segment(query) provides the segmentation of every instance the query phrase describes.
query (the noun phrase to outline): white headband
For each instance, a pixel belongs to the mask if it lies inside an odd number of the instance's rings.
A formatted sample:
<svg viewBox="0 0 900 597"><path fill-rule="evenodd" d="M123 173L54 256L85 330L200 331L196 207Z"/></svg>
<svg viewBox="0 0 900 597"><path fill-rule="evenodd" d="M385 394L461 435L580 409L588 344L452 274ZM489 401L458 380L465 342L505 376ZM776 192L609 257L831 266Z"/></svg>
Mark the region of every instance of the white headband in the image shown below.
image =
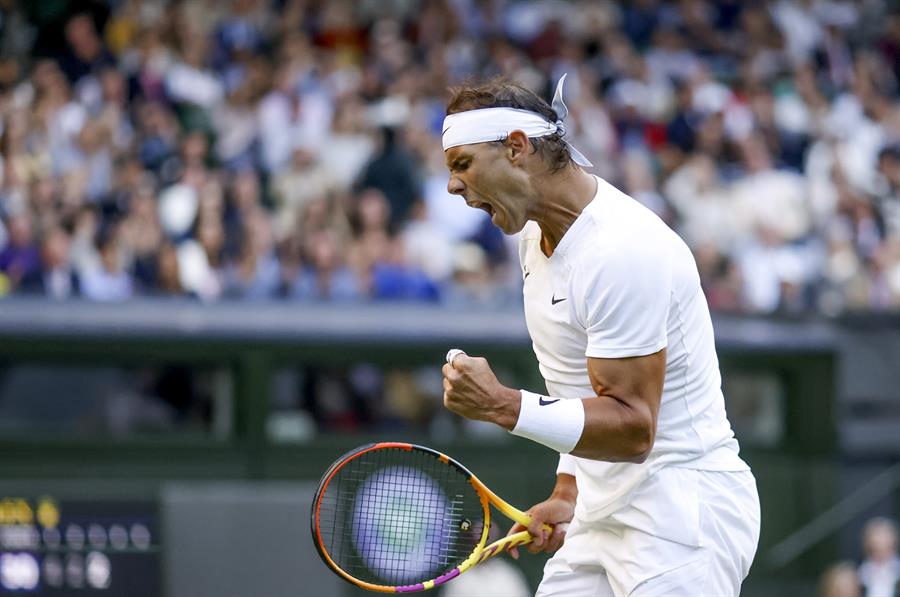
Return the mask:
<svg viewBox="0 0 900 597"><path fill-rule="evenodd" d="M450 148L463 145L493 141L501 141L507 138L512 131L521 130L530 138L540 137L556 133L565 136L564 120L569 114L562 97L563 84L567 75L565 73L558 82L551 106L559 117L555 123L551 123L542 116L532 111L503 107L476 109L452 114L445 117L442 132L442 144L445 151ZM570 143L566 141L572 157L577 164L584 167L591 167L592 163Z"/></svg>

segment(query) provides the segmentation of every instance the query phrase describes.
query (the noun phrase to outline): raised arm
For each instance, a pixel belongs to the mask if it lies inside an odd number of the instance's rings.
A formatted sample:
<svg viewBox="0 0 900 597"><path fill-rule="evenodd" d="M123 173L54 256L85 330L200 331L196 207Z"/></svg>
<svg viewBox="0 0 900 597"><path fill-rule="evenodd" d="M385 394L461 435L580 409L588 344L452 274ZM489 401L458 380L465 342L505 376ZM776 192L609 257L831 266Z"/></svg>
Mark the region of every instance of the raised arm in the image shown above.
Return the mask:
<svg viewBox="0 0 900 597"><path fill-rule="evenodd" d="M573 438L574 448L569 450L572 455L589 459L620 462L642 462L652 449L664 379L666 351L663 349L651 355L625 358L588 358L588 372L595 395L580 400L583 411L583 423L579 436ZM552 426L554 417L569 416L576 404L549 396L537 396L501 385L485 359L459 354L451 364L444 366L444 401L447 408L467 418L492 422L512 431L527 423L529 427L540 427L529 422L543 420L547 427ZM526 432L518 434L553 447L539 436L545 429L535 429L533 434ZM519 421L523 409L527 409L527 421Z"/></svg>

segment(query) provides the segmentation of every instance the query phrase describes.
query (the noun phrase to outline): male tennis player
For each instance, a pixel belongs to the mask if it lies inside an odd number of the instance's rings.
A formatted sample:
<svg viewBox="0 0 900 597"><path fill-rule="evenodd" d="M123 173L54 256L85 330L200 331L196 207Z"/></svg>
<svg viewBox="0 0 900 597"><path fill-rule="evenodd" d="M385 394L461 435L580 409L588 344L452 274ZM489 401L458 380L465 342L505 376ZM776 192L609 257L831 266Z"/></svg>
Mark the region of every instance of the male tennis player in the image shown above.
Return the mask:
<svg viewBox="0 0 900 597"><path fill-rule="evenodd" d="M737 596L757 549L760 515L755 479L738 454L738 446L726 416L711 322L694 259L685 243L649 210L601 179L583 170L592 164L565 140L562 78L551 106L522 87L499 82L456 90L449 104L441 138L451 176L447 190L491 214L492 222L509 235L519 232L526 321L548 394L508 388L499 383L485 359L451 353L444 371L445 407L467 418L489 421L561 453L556 485L549 499L531 508L532 551L557 552L547 563L537 597L657 596ZM556 526L549 536L540 530L543 522Z"/></svg>

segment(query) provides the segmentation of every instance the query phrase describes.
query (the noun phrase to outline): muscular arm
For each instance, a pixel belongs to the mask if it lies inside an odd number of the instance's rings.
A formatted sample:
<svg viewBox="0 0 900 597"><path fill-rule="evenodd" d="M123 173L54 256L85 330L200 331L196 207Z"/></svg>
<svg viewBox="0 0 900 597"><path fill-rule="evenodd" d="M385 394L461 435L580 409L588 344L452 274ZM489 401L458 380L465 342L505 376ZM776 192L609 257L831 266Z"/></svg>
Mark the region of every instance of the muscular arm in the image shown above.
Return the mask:
<svg viewBox="0 0 900 597"><path fill-rule="evenodd" d="M665 372L666 349L651 355L625 358L588 358L588 374L596 396L582 399L585 412L584 430L572 454L582 458L618 462L642 462L652 449ZM444 365L445 406L467 418L493 422L509 430L514 428L518 419L521 400L521 392L501 385L484 359L462 355L454 360L454 366Z"/></svg>
<svg viewBox="0 0 900 597"><path fill-rule="evenodd" d="M611 461L641 462L646 458L653 446L665 372L666 349L651 355L617 359L588 358L588 372L596 397L582 399L585 411L585 426L580 440L571 454L587 459Z"/></svg>

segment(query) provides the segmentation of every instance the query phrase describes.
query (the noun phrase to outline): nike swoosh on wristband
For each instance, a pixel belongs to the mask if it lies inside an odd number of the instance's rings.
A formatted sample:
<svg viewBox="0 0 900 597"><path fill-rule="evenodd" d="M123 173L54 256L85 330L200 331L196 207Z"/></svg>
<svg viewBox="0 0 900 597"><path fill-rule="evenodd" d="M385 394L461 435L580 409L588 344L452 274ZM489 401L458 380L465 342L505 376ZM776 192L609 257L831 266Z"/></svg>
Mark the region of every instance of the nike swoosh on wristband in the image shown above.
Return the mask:
<svg viewBox="0 0 900 597"><path fill-rule="evenodd" d="M545 400L544 397L540 397L539 400L539 404L540 406L544 406L552 404L559 401L561 399Z"/></svg>
<svg viewBox="0 0 900 597"><path fill-rule="evenodd" d="M554 305L558 304L560 302L567 300L567 298L555 299L555 295L553 295L551 299L551 304Z"/></svg>

